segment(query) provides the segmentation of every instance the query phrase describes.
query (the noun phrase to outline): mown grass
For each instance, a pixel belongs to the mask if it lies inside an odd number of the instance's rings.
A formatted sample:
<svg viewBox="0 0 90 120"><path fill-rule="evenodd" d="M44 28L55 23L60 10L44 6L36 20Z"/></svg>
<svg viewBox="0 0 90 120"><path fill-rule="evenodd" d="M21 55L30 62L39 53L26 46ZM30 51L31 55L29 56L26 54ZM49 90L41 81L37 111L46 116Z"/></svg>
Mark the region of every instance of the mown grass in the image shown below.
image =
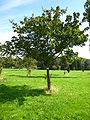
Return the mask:
<svg viewBox="0 0 90 120"><path fill-rule="evenodd" d="M45 91L45 87L47 86L47 80L43 77L45 77L46 71L42 70L32 70L32 76L28 77L26 75L26 71L25 69L21 70L9 69L4 69L2 73L1 77L6 78L7 78L7 81L4 81L0 80L0 120L90 120L90 71L84 71L86 72L78 71L72 71L68 74L64 75L62 71L50 71L51 77L51 86L52 86L58 90L49 94L48 95Z"/></svg>

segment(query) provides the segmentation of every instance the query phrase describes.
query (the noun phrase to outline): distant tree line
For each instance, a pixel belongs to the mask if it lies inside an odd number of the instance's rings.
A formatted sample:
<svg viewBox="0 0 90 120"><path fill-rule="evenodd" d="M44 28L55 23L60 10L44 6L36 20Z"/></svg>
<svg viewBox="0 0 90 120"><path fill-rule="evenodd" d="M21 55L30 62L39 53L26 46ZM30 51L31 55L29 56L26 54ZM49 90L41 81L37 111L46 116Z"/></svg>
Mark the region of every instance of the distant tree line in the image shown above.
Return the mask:
<svg viewBox="0 0 90 120"><path fill-rule="evenodd" d="M29 58L25 56L21 58L19 57L14 58L11 56L7 56L9 57L1 57L0 60L0 66L2 66L4 68L15 68L20 69L25 68L29 69L27 68L34 69L46 69L45 64L43 62L37 61L34 59L30 57ZM79 57L78 56L75 60L74 58L73 61L70 61L66 58L68 57L62 56L64 57L59 57L53 61L52 66L51 64L50 69L55 70L61 70L59 69L64 70L90 70L90 59L86 59Z"/></svg>

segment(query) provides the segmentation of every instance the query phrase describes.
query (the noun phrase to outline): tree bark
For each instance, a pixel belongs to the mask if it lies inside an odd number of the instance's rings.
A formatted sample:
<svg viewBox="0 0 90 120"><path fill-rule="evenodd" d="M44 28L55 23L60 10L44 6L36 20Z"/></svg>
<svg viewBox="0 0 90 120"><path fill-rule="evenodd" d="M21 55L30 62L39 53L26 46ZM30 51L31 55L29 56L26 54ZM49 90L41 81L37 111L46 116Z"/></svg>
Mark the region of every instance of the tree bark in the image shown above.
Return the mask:
<svg viewBox="0 0 90 120"><path fill-rule="evenodd" d="M50 92L50 77L49 72L49 68L47 68L47 83L48 89Z"/></svg>
<svg viewBox="0 0 90 120"><path fill-rule="evenodd" d="M31 76L31 71L28 67L27 72L27 76Z"/></svg>

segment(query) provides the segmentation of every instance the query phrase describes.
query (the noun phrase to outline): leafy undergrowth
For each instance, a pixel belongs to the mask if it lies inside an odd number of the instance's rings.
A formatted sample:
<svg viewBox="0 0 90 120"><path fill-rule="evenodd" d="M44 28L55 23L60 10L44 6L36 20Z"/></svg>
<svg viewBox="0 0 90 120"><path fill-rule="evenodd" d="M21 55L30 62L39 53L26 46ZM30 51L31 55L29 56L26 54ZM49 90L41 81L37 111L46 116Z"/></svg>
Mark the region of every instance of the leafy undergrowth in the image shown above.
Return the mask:
<svg viewBox="0 0 90 120"><path fill-rule="evenodd" d="M90 71L84 71L86 72L78 71L72 71L68 74L64 75L62 71L50 71L51 77L51 91L48 95L45 88L47 87L47 81L45 78L46 71L42 70L32 70L32 76L28 77L26 75L26 70L24 69L20 70L10 69L4 69L1 76L3 78L7 78L7 80L5 81L0 80L0 120L89 120L90 118Z"/></svg>

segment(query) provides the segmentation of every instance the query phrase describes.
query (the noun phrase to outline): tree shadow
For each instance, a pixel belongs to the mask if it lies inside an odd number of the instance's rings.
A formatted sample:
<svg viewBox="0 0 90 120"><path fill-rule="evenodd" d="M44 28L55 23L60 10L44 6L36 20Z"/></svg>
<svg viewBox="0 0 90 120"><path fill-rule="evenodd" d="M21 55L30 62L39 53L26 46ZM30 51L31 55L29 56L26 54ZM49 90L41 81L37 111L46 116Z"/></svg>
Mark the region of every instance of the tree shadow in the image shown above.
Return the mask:
<svg viewBox="0 0 90 120"><path fill-rule="evenodd" d="M7 75L13 77L14 76L22 78L45 78L45 76L31 76L19 75Z"/></svg>
<svg viewBox="0 0 90 120"><path fill-rule="evenodd" d="M46 78L46 76L30 76L18 75L8 75L13 77L14 76L22 78ZM72 77L68 76L60 76L56 75L54 76L50 76L50 78L79 78L75 76Z"/></svg>
<svg viewBox="0 0 90 120"><path fill-rule="evenodd" d="M26 85L22 86L7 86L3 84L1 84L0 87L0 102L4 103L8 101L12 101L17 99L20 106L21 105L24 103L25 99L25 97L31 96L32 97L36 96L45 95L46 96L47 95L44 89L35 89L29 88L31 87Z"/></svg>

